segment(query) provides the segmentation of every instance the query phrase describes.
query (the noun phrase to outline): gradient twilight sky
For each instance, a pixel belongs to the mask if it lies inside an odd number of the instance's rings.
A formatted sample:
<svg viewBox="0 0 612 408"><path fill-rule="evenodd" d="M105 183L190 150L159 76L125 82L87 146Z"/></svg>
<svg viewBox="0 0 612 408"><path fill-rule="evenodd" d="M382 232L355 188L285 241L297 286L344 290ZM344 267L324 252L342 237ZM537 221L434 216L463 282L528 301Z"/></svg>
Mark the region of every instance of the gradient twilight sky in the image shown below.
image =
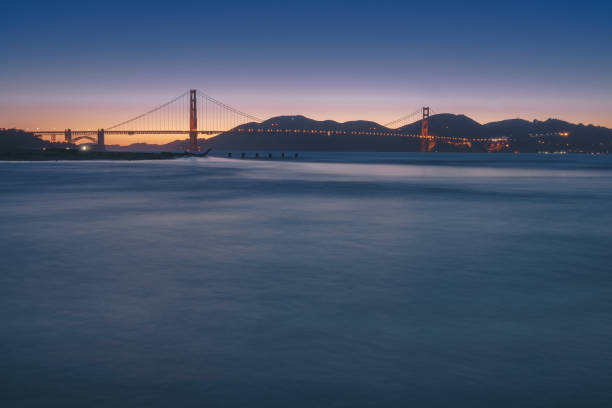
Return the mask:
<svg viewBox="0 0 612 408"><path fill-rule="evenodd" d="M286 2L126 1L23 1L3 5L0 35L0 127L95 128L108 126L152 108L191 88L197 88L228 104L263 118L284 114L302 114L317 119L390 121L428 104L438 112L463 113L481 122L518 117L530 120L557 117L570 121L612 126L612 1L516 1L510 2L478 1L453 2L331 1Z"/></svg>

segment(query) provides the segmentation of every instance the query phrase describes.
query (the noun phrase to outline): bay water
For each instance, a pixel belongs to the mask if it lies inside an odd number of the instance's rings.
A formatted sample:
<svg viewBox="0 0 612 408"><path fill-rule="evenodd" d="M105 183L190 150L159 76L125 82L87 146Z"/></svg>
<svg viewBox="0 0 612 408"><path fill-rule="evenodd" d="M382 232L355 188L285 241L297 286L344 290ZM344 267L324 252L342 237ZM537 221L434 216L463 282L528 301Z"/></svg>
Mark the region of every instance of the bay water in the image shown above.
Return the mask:
<svg viewBox="0 0 612 408"><path fill-rule="evenodd" d="M250 407L482 406L511 407L612 406L612 158L606 156L556 155L369 153L303 153L298 159L256 160L218 157L126 162L0 162L0 404L4 407Z"/></svg>

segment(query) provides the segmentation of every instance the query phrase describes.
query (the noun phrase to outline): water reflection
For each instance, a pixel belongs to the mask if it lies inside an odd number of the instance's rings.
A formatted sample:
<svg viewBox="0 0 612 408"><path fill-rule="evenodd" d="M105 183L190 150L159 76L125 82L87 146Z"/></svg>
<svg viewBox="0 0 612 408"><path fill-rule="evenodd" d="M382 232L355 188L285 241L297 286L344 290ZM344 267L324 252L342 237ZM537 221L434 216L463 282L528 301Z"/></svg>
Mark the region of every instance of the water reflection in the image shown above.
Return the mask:
<svg viewBox="0 0 612 408"><path fill-rule="evenodd" d="M3 263L0 279L0 344L2 395L8 406L171 406L356 406L391 405L548 406L601 405L610 400L611 349L612 285L608 256L612 235L604 226L612 221L609 205L612 189L608 159L582 157L543 162L532 158L521 163L502 155L455 155L444 161L437 154L422 165L423 155L314 155L301 161L207 160L189 159L165 162L49 163L0 163L0 247Z"/></svg>

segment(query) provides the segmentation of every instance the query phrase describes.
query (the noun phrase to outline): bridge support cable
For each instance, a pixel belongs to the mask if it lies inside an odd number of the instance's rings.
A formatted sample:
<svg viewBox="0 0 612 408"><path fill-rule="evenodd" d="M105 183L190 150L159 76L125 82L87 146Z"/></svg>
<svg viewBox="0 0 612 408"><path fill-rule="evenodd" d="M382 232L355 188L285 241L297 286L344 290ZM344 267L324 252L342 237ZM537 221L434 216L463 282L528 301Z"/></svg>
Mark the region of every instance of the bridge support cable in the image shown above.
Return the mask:
<svg viewBox="0 0 612 408"><path fill-rule="evenodd" d="M153 134L177 134L183 132L189 134L189 150L198 151L198 136L203 134L212 135L228 131L248 122L259 122L263 120L234 108L196 89L193 89L176 97L165 103L139 115L106 128L107 134L145 134L149 132Z"/></svg>
<svg viewBox="0 0 612 408"><path fill-rule="evenodd" d="M395 129L399 128L407 124L413 123L421 114L423 109L419 109L415 111L401 117L391 122L384 124L384 126L388 128Z"/></svg>
<svg viewBox="0 0 612 408"><path fill-rule="evenodd" d="M201 119L201 123L200 130L213 133L212 131L227 131L248 122L261 122L264 120L234 108L210 96L204 92L198 90L197 92L199 111L199 115Z"/></svg>
<svg viewBox="0 0 612 408"><path fill-rule="evenodd" d="M171 114L176 112L176 108L184 101L189 92L186 92L157 107L137 116L114 125L106 128L106 130L125 129L129 128L136 129L142 129L148 127L153 127L154 122L158 122L162 114L167 116L170 121ZM155 116L156 112L160 115L156 118ZM156 126L158 131L160 126ZM134 126L139 125L141 126Z"/></svg>

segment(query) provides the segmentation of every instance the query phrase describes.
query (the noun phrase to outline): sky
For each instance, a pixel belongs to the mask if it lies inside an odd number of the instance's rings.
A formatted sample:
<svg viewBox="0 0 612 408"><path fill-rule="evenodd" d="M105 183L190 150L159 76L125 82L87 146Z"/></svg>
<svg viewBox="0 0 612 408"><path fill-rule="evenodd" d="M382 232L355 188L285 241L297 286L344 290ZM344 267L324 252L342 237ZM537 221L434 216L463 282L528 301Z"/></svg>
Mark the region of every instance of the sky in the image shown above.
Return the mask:
<svg viewBox="0 0 612 408"><path fill-rule="evenodd" d="M103 128L143 112L195 87L233 107L262 118L298 113L316 119L350 120L363 119L386 123L426 105L435 111L465 114L482 123L511 118L537 119L560 118L571 122L612 126L612 1L529 1L497 2L323 1L293 2L239 1L105 1L22 1L3 4L0 29L0 127L37 128Z"/></svg>

